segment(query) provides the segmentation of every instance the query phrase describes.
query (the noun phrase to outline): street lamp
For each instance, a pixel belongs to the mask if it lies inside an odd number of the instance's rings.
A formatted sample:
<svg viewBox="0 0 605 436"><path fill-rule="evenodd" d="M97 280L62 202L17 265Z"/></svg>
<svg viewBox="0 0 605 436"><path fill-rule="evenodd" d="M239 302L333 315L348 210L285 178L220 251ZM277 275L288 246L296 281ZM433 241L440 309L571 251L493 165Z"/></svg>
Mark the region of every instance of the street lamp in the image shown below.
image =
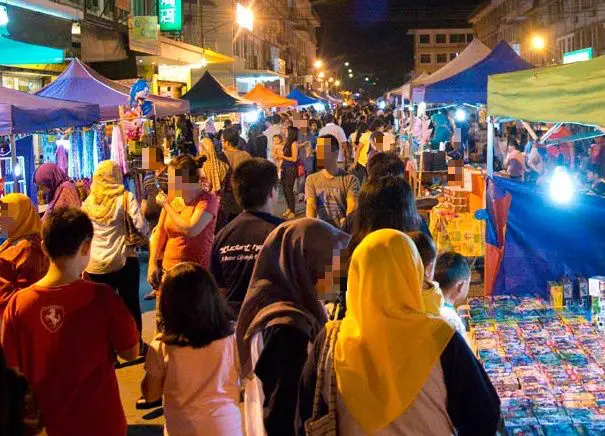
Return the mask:
<svg viewBox="0 0 605 436"><path fill-rule="evenodd" d="M341 83L340 80L336 80L334 83L335 86L338 87L339 87Z"/></svg>
<svg viewBox="0 0 605 436"><path fill-rule="evenodd" d="M351 72L349 75L349 78L353 78L353 74Z"/></svg>
<svg viewBox="0 0 605 436"><path fill-rule="evenodd" d="M369 82L370 78L369 80L369 77L366 77L365 80L367 82Z"/></svg>
<svg viewBox="0 0 605 436"><path fill-rule="evenodd" d="M321 79L323 79L325 77L325 73L323 71L319 73L318 77Z"/></svg>
<svg viewBox="0 0 605 436"><path fill-rule="evenodd" d="M348 69L348 73L352 73L353 72L352 69Z"/></svg>
<svg viewBox="0 0 605 436"><path fill-rule="evenodd" d="M237 3L236 8L236 21L239 26L253 32L253 26L254 16L250 7L246 7L239 3Z"/></svg>
<svg viewBox="0 0 605 436"><path fill-rule="evenodd" d="M334 78L332 77L330 77L328 81L331 83L334 82Z"/></svg>
<svg viewBox="0 0 605 436"><path fill-rule="evenodd" d="M546 43L545 38L542 36L537 34L532 37L531 42L532 48L537 51L541 51L545 49Z"/></svg>
<svg viewBox="0 0 605 436"><path fill-rule="evenodd" d="M347 67L351 64L349 62L345 62L344 66L345 64L345 67Z"/></svg>
<svg viewBox="0 0 605 436"><path fill-rule="evenodd" d="M318 69L322 67L323 66L323 62L319 59L317 59L314 63L314 68Z"/></svg>

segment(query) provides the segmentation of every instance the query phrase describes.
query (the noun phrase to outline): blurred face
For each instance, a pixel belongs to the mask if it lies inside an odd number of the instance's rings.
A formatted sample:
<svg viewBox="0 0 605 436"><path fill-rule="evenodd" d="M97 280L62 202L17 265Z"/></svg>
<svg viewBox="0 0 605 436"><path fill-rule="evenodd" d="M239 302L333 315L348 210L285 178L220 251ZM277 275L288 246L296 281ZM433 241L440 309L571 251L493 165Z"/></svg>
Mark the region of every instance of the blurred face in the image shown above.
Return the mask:
<svg viewBox="0 0 605 436"><path fill-rule="evenodd" d="M16 224L16 218L18 214L17 205L13 204L0 203L0 235L5 238L10 238L10 232L15 228Z"/></svg>
<svg viewBox="0 0 605 436"><path fill-rule="evenodd" d="M169 193L171 197L182 197L187 196L194 193L198 190L198 183L192 183L188 181L188 174L184 174L185 170L169 167L168 173L168 177Z"/></svg>
<svg viewBox="0 0 605 436"><path fill-rule="evenodd" d="M384 137L376 137L373 143L374 145L374 147L377 151L382 152L384 149Z"/></svg>
<svg viewBox="0 0 605 436"><path fill-rule="evenodd" d="M301 114L298 114L298 113L294 115L293 126L298 128L305 133L308 129L309 125L308 120L302 118Z"/></svg>
<svg viewBox="0 0 605 436"><path fill-rule="evenodd" d="M332 153L332 148L331 139L327 138L318 138L317 143L316 153L317 159L317 164L319 168L324 168L337 160L337 153Z"/></svg>
<svg viewBox="0 0 605 436"><path fill-rule="evenodd" d="M163 166L163 162L160 161L158 156L156 150L148 147L142 149L142 165L143 169L150 170L160 170Z"/></svg>
<svg viewBox="0 0 605 436"><path fill-rule="evenodd" d="M428 281L433 281L434 277L435 268L436 264L436 259L428 265L426 266L425 271L425 279Z"/></svg>
<svg viewBox="0 0 605 436"><path fill-rule="evenodd" d="M326 300L333 301L338 297L340 290L340 285L344 270L342 263L341 250L336 249L333 252L331 263L326 264L323 274L319 277L315 287L317 294L319 300Z"/></svg>

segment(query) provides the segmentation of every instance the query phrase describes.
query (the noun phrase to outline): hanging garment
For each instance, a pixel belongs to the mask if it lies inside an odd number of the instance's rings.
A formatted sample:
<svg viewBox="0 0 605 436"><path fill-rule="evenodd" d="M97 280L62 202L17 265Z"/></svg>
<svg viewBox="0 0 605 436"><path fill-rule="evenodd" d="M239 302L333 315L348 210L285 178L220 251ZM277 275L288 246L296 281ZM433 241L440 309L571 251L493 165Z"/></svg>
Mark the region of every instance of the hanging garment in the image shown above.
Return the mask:
<svg viewBox="0 0 605 436"><path fill-rule="evenodd" d="M45 162L56 163L56 152L57 148L56 141L57 137L54 135L41 135L42 141L42 161Z"/></svg>
<svg viewBox="0 0 605 436"><path fill-rule="evenodd" d="M94 160L95 136L93 129L83 131L83 143L82 164L82 168L81 177L91 177L93 173L95 166Z"/></svg>
<svg viewBox="0 0 605 436"><path fill-rule="evenodd" d="M81 178L82 162L83 144L82 129L75 129L71 136L71 164L69 170L69 175L73 178L77 179Z"/></svg>
<svg viewBox="0 0 605 436"><path fill-rule="evenodd" d="M123 174L126 174L128 172L128 168L126 154L121 132L119 126L114 126L112 131L111 152L111 160L118 163L122 170Z"/></svg>
<svg viewBox="0 0 605 436"><path fill-rule="evenodd" d="M68 172L69 164L68 152L62 144L57 144L56 146L55 159L57 166L67 173L71 176L71 172Z"/></svg>

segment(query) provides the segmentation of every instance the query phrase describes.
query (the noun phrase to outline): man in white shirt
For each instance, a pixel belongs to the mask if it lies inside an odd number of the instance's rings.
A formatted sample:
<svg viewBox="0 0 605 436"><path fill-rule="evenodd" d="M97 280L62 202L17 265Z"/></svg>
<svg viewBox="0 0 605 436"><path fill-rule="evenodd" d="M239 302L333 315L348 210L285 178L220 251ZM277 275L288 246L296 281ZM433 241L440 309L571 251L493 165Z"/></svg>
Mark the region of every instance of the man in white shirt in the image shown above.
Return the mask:
<svg viewBox="0 0 605 436"><path fill-rule="evenodd" d="M275 156L273 154L273 149L274 147L273 140L276 135L280 135L282 132L281 117L275 113L270 119L271 125L264 133L267 138L268 145L267 148L267 159L273 163L277 164Z"/></svg>
<svg viewBox="0 0 605 436"><path fill-rule="evenodd" d="M469 290L471 274L470 267L466 258L460 254L455 252L445 252L438 257L435 268L434 280L439 283L444 299L444 304L440 312L441 317L445 319L448 323L468 341L465 325L455 309L455 304L467 298Z"/></svg>
<svg viewBox="0 0 605 436"><path fill-rule="evenodd" d="M333 135L338 141L340 146L339 150L338 161L337 161L340 166L345 162L343 150L345 149L347 141L346 135L343 129L335 123L332 115L330 114L325 116L326 125L319 131L319 136Z"/></svg>

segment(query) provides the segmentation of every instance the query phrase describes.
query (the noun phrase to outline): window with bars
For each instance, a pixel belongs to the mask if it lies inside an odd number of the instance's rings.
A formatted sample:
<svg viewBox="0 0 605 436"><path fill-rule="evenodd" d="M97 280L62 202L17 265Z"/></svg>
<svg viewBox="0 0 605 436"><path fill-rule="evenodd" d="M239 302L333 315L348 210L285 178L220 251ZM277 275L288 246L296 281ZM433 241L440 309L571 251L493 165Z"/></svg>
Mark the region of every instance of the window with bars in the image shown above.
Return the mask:
<svg viewBox="0 0 605 436"><path fill-rule="evenodd" d="M443 54L439 53L441 54L436 54L436 62L439 64L448 62L447 61L447 54Z"/></svg>
<svg viewBox="0 0 605 436"><path fill-rule="evenodd" d="M431 54L421 54L420 57L420 63L423 64L429 64L432 62L432 58Z"/></svg>
<svg viewBox="0 0 605 436"><path fill-rule="evenodd" d="M429 44L430 42L430 35L428 34L423 34L419 35L419 43L422 44Z"/></svg>

